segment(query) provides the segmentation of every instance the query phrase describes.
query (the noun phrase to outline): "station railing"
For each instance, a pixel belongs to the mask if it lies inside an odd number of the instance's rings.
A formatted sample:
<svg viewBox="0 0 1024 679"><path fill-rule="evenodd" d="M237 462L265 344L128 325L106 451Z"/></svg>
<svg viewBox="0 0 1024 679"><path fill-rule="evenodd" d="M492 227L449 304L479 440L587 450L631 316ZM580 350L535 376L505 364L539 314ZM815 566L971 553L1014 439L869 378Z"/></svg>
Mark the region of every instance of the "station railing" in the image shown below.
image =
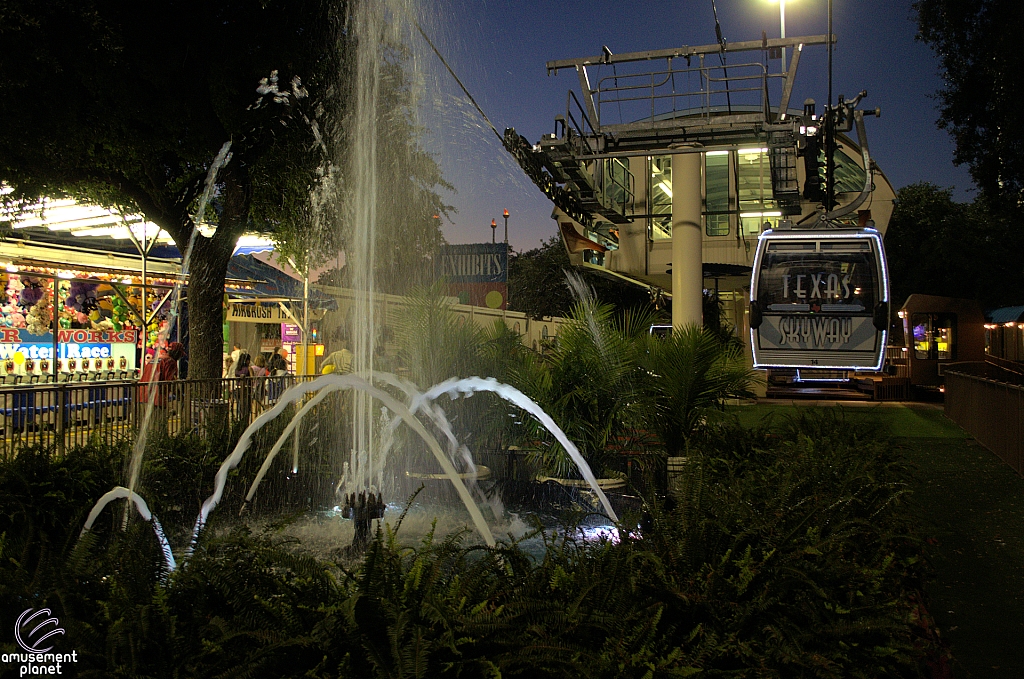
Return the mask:
<svg viewBox="0 0 1024 679"><path fill-rule="evenodd" d="M597 116L596 127L603 128L610 125L609 112L621 122L644 120L649 124L662 116L684 112L707 121L721 111L753 111L769 117L768 81L782 76L769 74L762 63L742 63L726 65L702 64L698 66L680 68L668 67L634 73L618 73L600 78L593 91Z"/></svg>
<svg viewBox="0 0 1024 679"><path fill-rule="evenodd" d="M999 457L1019 474L1024 474L1024 376L1000 369L990 364L980 363L976 364L959 364L944 371L945 389L945 414L974 437L980 443Z"/></svg>
<svg viewBox="0 0 1024 679"><path fill-rule="evenodd" d="M145 418L150 398L154 402L149 426L164 428L171 436L192 431L201 432L210 425L219 428L248 424L266 409L273 406L284 391L298 382L312 380L315 376L285 376L199 380L147 383L129 380L27 384L0 387L0 455L8 458L24 447L41 446L53 449L59 455L72 448L92 442L110 445L136 437Z"/></svg>

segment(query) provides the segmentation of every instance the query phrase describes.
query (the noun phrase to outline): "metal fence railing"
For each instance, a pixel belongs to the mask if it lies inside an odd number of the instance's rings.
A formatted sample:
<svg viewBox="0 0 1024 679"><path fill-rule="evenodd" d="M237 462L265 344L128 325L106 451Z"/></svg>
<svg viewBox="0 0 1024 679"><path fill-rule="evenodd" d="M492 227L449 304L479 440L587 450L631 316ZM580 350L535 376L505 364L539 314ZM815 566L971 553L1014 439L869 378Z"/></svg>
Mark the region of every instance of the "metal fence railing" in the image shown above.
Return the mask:
<svg viewBox="0 0 1024 679"><path fill-rule="evenodd" d="M946 369L945 374L945 414L974 437L980 443L999 457L1019 474L1024 474L1024 386L1001 380L957 370Z"/></svg>
<svg viewBox="0 0 1024 679"><path fill-rule="evenodd" d="M885 363L894 367L896 372L891 376L901 378L909 378L910 376L907 353L907 348L899 346L886 346Z"/></svg>
<svg viewBox="0 0 1024 679"><path fill-rule="evenodd" d="M295 384L316 377L287 375L274 377L176 381L150 384L134 381L75 382L5 386L0 390L0 455L8 457L23 447L39 445L52 448L58 455L71 448L91 442L110 444L136 436L145 416L148 401L151 396L154 404L151 426L161 426L173 435L215 426L219 428L249 423L265 409L272 406L286 389Z"/></svg>

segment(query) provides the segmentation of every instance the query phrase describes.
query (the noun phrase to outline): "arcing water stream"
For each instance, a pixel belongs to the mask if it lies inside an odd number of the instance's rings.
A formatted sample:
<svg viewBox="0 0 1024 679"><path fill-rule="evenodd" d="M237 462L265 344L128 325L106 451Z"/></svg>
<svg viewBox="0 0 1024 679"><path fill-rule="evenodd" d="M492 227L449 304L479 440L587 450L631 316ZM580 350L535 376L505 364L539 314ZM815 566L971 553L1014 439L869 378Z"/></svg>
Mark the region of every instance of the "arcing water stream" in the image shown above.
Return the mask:
<svg viewBox="0 0 1024 679"><path fill-rule="evenodd" d="M224 143L208 169L204 187L193 220L194 226L186 250L182 259L181 271L176 281L170 300L170 311L167 324L160 334L157 342L158 350L154 360L154 369L151 373L145 412L139 431L132 449L129 465L127 490L130 498L138 486L148 433L153 419L157 390L153 382L159 378L156 363L160 358L170 332L178 315L184 286L187 279L192 254L199 232L200 219L205 213L208 205L214 194L217 174L231 159L231 141ZM123 523L127 522L131 508L126 506ZM143 305L143 314L147 313L148 303L144 298ZM143 354L143 363L147 358Z"/></svg>

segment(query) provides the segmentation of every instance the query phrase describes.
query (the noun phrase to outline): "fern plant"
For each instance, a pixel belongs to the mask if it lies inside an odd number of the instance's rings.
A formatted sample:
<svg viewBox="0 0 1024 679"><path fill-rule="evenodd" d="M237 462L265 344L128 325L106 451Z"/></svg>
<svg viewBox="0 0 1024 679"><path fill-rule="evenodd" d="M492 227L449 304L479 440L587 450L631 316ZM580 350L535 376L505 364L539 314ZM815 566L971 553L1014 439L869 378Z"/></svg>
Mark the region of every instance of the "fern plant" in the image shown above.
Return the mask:
<svg viewBox="0 0 1024 679"><path fill-rule="evenodd" d="M615 314L614 307L599 302L591 290L577 281L578 298L550 351L522 364L513 375L514 384L538 403L554 420L577 446L592 469L599 474L610 469L616 446L629 445L637 436L644 412L652 404L648 388L649 377L641 369L640 357L648 330L655 316L653 309ZM577 477L576 466L564 449L534 422L523 434L542 444L538 450L538 458L550 475L566 477Z"/></svg>

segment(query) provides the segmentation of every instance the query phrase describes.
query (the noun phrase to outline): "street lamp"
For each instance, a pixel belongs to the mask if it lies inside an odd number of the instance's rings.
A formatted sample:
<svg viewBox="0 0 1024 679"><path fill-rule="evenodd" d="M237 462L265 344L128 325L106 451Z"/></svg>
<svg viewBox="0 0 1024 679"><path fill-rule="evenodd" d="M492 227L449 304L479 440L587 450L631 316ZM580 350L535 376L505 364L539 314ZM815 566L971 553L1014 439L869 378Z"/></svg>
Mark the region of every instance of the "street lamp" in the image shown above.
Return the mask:
<svg viewBox="0 0 1024 679"><path fill-rule="evenodd" d="M503 213L504 221L504 242L507 250L508 242L508 225L509 213L508 209L504 209Z"/></svg>
<svg viewBox="0 0 1024 679"><path fill-rule="evenodd" d="M496 229L497 227L496 220L492 218L491 224L492 232L492 243L493 245L496 241Z"/></svg>
<svg viewBox="0 0 1024 679"><path fill-rule="evenodd" d="M786 38L785 23L785 10L786 0L769 0L772 2L778 2L780 6L780 31L782 40ZM783 71L785 71L787 67L786 62L786 52L785 47L783 47L781 53L783 67Z"/></svg>

